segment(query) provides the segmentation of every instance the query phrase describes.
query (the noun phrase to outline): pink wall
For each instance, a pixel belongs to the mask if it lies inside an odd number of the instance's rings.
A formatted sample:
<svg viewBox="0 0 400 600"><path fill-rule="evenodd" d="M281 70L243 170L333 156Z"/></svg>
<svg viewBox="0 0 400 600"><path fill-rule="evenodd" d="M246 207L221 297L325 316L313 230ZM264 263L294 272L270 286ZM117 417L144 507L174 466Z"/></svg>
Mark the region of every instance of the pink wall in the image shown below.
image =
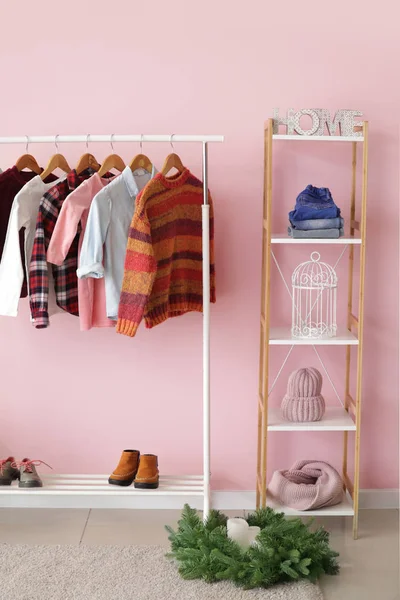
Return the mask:
<svg viewBox="0 0 400 600"><path fill-rule="evenodd" d="M400 48L397 22L359 0L335 2L323 15L320 2L276 4L275 14L269 3L251 0L236 11L231 1L129 3L69 2L68 7L48 0L34 3L1 3L0 71L2 76L0 103L0 135L31 134L133 132L160 133L223 133L227 142L210 148L210 187L215 198L218 301L212 310L212 430L213 476L216 486L234 489L254 488L258 359L263 147L263 123L275 107L360 108L371 123L362 458L362 487L391 488L398 485L398 316L397 312L399 163L398 109L400 97L397 74ZM142 327L134 340L101 330L80 334L78 320L66 315L54 317L48 331L35 331L29 323L27 301L23 301L18 319L0 319L1 419L0 454L41 458L53 465L55 472L109 472L125 446L159 454L162 472L195 472L201 469L201 316L194 314L173 320L149 332ZM299 147L278 148L275 164L276 188L277 223L282 222L298 191L309 183L329 186L346 214L349 195L349 147L335 148L305 146L303 157L295 153ZM271 443L270 468L289 466L294 457L320 457L340 466L341 438L335 434L298 435L276 434ZM315 362L311 355L294 354L271 401L279 404L290 369ZM344 349L322 352L340 388L344 364ZM200 148L176 145L183 161L200 176ZM0 167L10 166L25 149L19 145L0 148ZM278 320L284 319L286 292L276 278L273 287ZM286 276L304 254L281 248ZM169 147L147 145L146 151L159 167ZM30 149L44 164L53 148L33 145ZM62 146L69 161L74 163L85 147ZM116 148L127 160L137 153L139 147L122 145ZM106 144L92 147L99 160L110 151ZM283 352L274 350L273 373ZM333 250L322 255L327 258L338 256ZM323 391L330 397L327 381Z"/></svg>

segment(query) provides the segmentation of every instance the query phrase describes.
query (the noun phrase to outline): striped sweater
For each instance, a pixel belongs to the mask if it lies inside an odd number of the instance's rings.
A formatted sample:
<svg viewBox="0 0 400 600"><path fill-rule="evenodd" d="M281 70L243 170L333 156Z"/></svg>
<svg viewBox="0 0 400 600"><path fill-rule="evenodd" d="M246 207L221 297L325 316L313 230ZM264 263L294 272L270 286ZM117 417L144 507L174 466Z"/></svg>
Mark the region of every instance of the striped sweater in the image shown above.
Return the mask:
<svg viewBox="0 0 400 600"><path fill-rule="evenodd" d="M152 179L137 197L135 211L129 232L125 262L125 268L118 314L117 332L132 337L136 334L137 329L143 317L147 328L153 327L172 317L178 316L190 311L202 312L203 305L202 286L202 220L203 184L186 169L182 173L168 178L159 173ZM214 238L213 209L210 195L210 287L211 301L215 302Z"/></svg>

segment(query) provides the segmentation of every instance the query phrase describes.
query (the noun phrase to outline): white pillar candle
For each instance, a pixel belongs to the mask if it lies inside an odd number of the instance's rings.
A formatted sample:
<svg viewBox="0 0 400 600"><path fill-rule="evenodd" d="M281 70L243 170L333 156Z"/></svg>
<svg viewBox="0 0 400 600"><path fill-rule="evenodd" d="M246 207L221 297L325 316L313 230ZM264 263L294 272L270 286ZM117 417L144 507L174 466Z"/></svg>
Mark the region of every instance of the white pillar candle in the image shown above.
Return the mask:
<svg viewBox="0 0 400 600"><path fill-rule="evenodd" d="M256 526L250 526L248 529L248 542L250 546L256 545L259 542L256 542L256 538L259 533L261 532L260 527Z"/></svg>
<svg viewBox="0 0 400 600"><path fill-rule="evenodd" d="M249 526L245 519L239 518L230 518L227 522L227 529L228 537L233 540L240 545L243 549L247 549L249 546L248 536Z"/></svg>

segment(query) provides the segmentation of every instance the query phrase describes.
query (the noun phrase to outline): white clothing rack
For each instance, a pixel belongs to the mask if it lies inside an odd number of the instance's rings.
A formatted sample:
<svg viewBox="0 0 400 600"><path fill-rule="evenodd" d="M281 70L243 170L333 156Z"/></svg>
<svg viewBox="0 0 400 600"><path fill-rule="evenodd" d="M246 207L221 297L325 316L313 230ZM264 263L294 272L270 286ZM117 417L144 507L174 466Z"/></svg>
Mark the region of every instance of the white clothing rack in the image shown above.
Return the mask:
<svg viewBox="0 0 400 600"><path fill-rule="evenodd" d="M132 498L138 498L137 506L143 506L139 498L160 495L187 496L191 498L203 495L203 517L207 518L211 506L210 471L210 254L209 231L208 174L208 143L224 142L224 135L182 135L178 134L166 135L127 134L129 135L111 134L103 135L87 134L83 135L28 136L0 137L0 144L18 144L23 143L27 146L32 143L57 143L123 142L160 143L186 142L202 143L202 167L203 189L202 222L203 273L203 477L190 475L161 477L160 488L156 490L115 490L113 486L107 486L106 476L83 475L79 476L55 476L50 479L50 485L46 486L46 477L44 487L30 490L28 498L35 498L33 505L41 505L37 495L59 494L68 497L73 494L83 494L95 497L101 494L108 496L120 492L132 494ZM7 490L0 489L0 506L14 506L4 496L17 494L21 495L21 490L10 486Z"/></svg>

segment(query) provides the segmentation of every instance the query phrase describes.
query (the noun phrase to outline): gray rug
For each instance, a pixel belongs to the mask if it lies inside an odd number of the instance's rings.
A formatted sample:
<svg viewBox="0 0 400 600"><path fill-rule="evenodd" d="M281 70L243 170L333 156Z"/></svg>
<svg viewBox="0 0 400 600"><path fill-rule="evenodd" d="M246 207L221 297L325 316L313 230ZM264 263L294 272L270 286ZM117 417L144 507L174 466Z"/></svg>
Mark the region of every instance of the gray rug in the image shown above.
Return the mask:
<svg viewBox="0 0 400 600"><path fill-rule="evenodd" d="M236 588L229 582L207 584L201 581L185 581L181 579L175 566L165 558L165 548L156 547L74 546L43 546L9 545L0 544L0 600L222 600L323 600L319 587L307 582L278 586L265 590L252 590L246 591Z"/></svg>

